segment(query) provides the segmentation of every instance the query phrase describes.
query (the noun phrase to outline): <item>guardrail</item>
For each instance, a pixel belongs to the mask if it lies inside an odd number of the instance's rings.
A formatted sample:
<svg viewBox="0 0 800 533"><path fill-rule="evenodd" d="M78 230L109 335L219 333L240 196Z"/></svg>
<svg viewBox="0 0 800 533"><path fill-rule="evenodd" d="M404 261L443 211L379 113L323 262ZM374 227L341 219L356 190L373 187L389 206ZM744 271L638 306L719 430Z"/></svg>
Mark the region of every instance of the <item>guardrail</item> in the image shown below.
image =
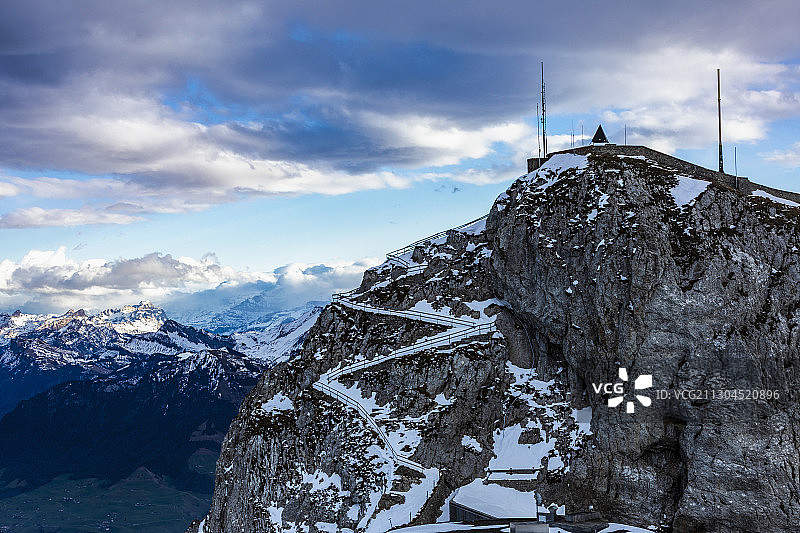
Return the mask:
<svg viewBox="0 0 800 533"><path fill-rule="evenodd" d="M418 264L409 262L399 256L396 257L387 255L387 262L406 269L406 275L413 275L421 273L427 268L428 264L424 263Z"/></svg>
<svg viewBox="0 0 800 533"><path fill-rule="evenodd" d="M337 302L343 299L349 299L353 295L357 293L359 287L355 288L345 292L336 293L332 294L332 301Z"/></svg>
<svg viewBox="0 0 800 533"><path fill-rule="evenodd" d="M467 326L462 329L455 331L450 330L424 339L412 345L395 350L388 354L371 360L357 362L326 374L328 381L337 377L377 365L389 360L409 355L444 344L448 345L455 341L496 331L495 321L477 324L473 321L423 311L377 308L349 299L358 292L358 287L347 292L332 294L332 300L348 307L368 312L402 317L440 325ZM396 463L421 473L425 473L423 466L401 455L396 451L386 435L371 415L357 400L319 381L313 384L313 388L339 401L357 411L377 433L391 454ZM477 219L419 240L404 247L387 253L387 262L406 268L408 274L415 274L423 271L428 265L410 262L401 256L414 250L415 247L471 225L485 219L489 215L485 215Z"/></svg>
<svg viewBox="0 0 800 533"><path fill-rule="evenodd" d="M438 325L467 326L474 326L476 321L467 319L438 314L425 311L411 310L398 310L374 307L363 303L350 300L348 293L341 293L333 296L333 301L354 309L375 314L379 314L391 316L396 316Z"/></svg>
<svg viewBox="0 0 800 533"><path fill-rule="evenodd" d="M496 469L487 468L486 471L488 475L496 474L519 475L533 475L538 473L540 469L528 468L518 468Z"/></svg>
<svg viewBox="0 0 800 533"><path fill-rule="evenodd" d="M335 399L356 410L378 434L391 454L396 463L400 464L418 472L424 473L424 467L420 464L413 461L399 454L395 449L384 432L373 418L360 403L349 396L331 387L320 382L313 383L313 388Z"/></svg>
<svg viewBox="0 0 800 533"><path fill-rule="evenodd" d="M423 272L427 267L427 263L413 263L401 257L407 253L413 251L416 246L429 242L469 226L487 218L488 214L476 219L447 230L442 231L419 240L399 249L391 251L386 254L387 262L389 262L406 269L408 274L415 274ZM336 293L332 295L332 299L336 302L338 298L349 296L357 292L357 288L343 293Z"/></svg>
<svg viewBox="0 0 800 533"><path fill-rule="evenodd" d="M340 376L377 365L389 360L420 352L428 348L436 347L443 344L448 345L455 341L496 331L496 326L494 321L489 323L475 324L467 328L453 332L449 330L427 338L422 341L406 347L395 350L388 354L374 359L360 361L346 366L342 368L328 373L327 377L329 381Z"/></svg>
<svg viewBox="0 0 800 533"><path fill-rule="evenodd" d="M412 250L417 246L444 236L451 232L459 230L487 218L488 214L453 228L439 232L414 242L404 247L387 253L387 260L391 256L400 256Z"/></svg>

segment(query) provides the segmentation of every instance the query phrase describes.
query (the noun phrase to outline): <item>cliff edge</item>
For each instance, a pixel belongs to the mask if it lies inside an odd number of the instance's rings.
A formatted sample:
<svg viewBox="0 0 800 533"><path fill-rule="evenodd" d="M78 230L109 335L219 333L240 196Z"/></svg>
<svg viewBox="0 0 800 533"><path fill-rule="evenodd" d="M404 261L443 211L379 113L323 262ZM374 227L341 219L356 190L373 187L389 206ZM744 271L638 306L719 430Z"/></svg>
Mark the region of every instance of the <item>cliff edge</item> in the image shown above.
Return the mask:
<svg viewBox="0 0 800 533"><path fill-rule="evenodd" d="M593 505L606 519L677 532L799 531L800 516L797 384L800 292L798 210L796 203L753 187L749 194L682 165L606 147L555 154L537 170L519 179L496 201L487 217L388 254L386 263L367 272L360 287L335 299L321 314L299 356L266 372L245 401L225 440L216 471L215 495L209 514L189 531L365 531L379 533L397 526L447 520L453 491L474 481L542 495L546 501L577 511Z"/></svg>

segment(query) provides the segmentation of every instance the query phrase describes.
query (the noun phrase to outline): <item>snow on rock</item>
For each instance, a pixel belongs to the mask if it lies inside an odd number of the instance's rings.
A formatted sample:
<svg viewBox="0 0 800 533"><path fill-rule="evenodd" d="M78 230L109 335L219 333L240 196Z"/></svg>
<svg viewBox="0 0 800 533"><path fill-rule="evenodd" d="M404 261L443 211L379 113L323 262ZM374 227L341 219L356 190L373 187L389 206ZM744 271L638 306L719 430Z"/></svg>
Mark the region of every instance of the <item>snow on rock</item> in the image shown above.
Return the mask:
<svg viewBox="0 0 800 533"><path fill-rule="evenodd" d="M788 206L795 207L800 206L798 203L782 198L773 195L762 190L756 190L751 193L751 196L755 196L765 198L777 203L780 203Z"/></svg>
<svg viewBox="0 0 800 533"><path fill-rule="evenodd" d="M375 445L370 445L367 450L371 458L370 465L376 468L379 473L383 473L387 480L392 480L394 473L394 461L385 450ZM363 531L376 511L379 502L385 490L378 489L370 491L369 500L366 504L366 509L362 517L357 526L357 530Z"/></svg>
<svg viewBox="0 0 800 533"><path fill-rule="evenodd" d="M280 393L278 393L266 402L263 402L261 407L265 412L284 411L289 411L294 409L294 405L291 399Z"/></svg>
<svg viewBox="0 0 800 533"><path fill-rule="evenodd" d="M487 315L485 311L492 304L503 306L503 302L501 300L494 298L483 300L484 301L473 301L465 302L463 303L471 309L480 313L480 317L477 322L482 323L487 323L494 320L494 316Z"/></svg>
<svg viewBox="0 0 800 533"><path fill-rule="evenodd" d="M541 467L543 458L548 457L555 447L555 439L543 440L535 444L520 444L520 439L525 429L519 424L505 428L496 430L494 437L494 449L495 457L489 461L489 470L534 469ZM542 440L546 435L542 434Z"/></svg>
<svg viewBox="0 0 800 533"><path fill-rule="evenodd" d="M678 184L670 189L670 192L675 201L676 205L679 207L689 204L698 196L707 189L710 182L684 176L677 176Z"/></svg>
<svg viewBox="0 0 800 533"><path fill-rule="evenodd" d="M455 401L452 399L447 399L444 394L440 392L437 395L434 399L435 402L440 406L444 407L452 405Z"/></svg>
<svg viewBox="0 0 800 533"><path fill-rule="evenodd" d="M485 231L486 223L486 218L484 217L465 227L458 229L459 232L471 235L476 235Z"/></svg>
<svg viewBox="0 0 800 533"><path fill-rule="evenodd" d="M419 484L413 485L408 491L404 493L405 499L404 503L400 505L396 505L380 512L371 520L366 530L366 533L384 533L400 525L409 523L409 517L415 516L426 502L431 493L439 480L439 471L435 468L429 468L424 470L424 477Z"/></svg>
<svg viewBox="0 0 800 533"><path fill-rule="evenodd" d="M166 321L166 314L159 308L155 307L148 301L143 301L136 305L128 305L118 309L108 309L93 315L87 313L82 310L72 310L60 315L47 314L39 315L27 314L16 312L9 317L5 324L0 324L0 338L11 338L31 333L37 330L59 330L70 324L76 324L89 325L99 329L106 328L122 335L133 335L156 332Z"/></svg>
<svg viewBox="0 0 800 533"><path fill-rule="evenodd" d="M134 338L123 345L124 348L134 353L147 354L154 354L159 353L167 355L175 355L181 352L181 349L167 346L159 342L138 338Z"/></svg>
<svg viewBox="0 0 800 533"><path fill-rule="evenodd" d="M302 484L311 484L311 490L325 490L332 488L342 493L341 477L337 473L329 474L320 470L318 470L313 473L303 473Z"/></svg>
<svg viewBox="0 0 800 533"><path fill-rule="evenodd" d="M485 484L479 478L469 484L458 489L453 497L453 501L461 505L497 518L536 518L538 512L533 492L524 492L494 484Z"/></svg>
<svg viewBox="0 0 800 533"><path fill-rule="evenodd" d="M308 332L314 324L322 308L315 308L296 318L289 318L277 324L269 324L265 329L257 329L233 334L232 338L236 341L238 350L253 359L266 364L276 364L290 358L293 352L299 348Z"/></svg>
<svg viewBox="0 0 800 533"><path fill-rule="evenodd" d="M334 523L324 522L315 522L315 526L317 530L326 533L336 533L338 529L338 525Z"/></svg>
<svg viewBox="0 0 800 533"><path fill-rule="evenodd" d="M163 325L167 318L165 313L159 308L155 307L148 301L143 301L136 305L126 305L119 309L109 309L98 314L93 317L95 322L99 325L107 325L116 331L121 334L138 334L155 332Z"/></svg>
<svg viewBox="0 0 800 533"><path fill-rule="evenodd" d="M555 154L539 168L534 172L527 175L526 180L535 185L538 191L544 191L563 176L562 172L568 169L581 170L587 168L589 161L587 156L572 154Z"/></svg>
<svg viewBox="0 0 800 533"><path fill-rule="evenodd" d="M556 154L551 157L536 171L549 170L559 173L569 169L582 170L588 167L589 160L588 156L568 153L561 154Z"/></svg>
<svg viewBox="0 0 800 533"><path fill-rule="evenodd" d="M461 444L466 448L478 454L480 454L483 450L483 449L479 442L473 437L468 436L464 435L462 439Z"/></svg>

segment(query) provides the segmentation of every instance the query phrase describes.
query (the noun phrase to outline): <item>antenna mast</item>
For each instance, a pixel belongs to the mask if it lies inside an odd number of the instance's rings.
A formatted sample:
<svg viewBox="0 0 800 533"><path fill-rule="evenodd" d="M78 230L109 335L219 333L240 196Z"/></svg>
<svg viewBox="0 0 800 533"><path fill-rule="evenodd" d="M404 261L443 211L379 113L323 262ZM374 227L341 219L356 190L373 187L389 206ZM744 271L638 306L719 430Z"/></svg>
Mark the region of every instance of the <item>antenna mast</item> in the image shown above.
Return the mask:
<svg viewBox="0 0 800 533"><path fill-rule="evenodd" d="M537 134L538 156L541 161L542 154L542 150L540 134L540 126L539 109L539 105L538 102L536 107L537 119Z"/></svg>
<svg viewBox="0 0 800 533"><path fill-rule="evenodd" d="M542 83L542 139L544 154L545 157L547 157L546 126L546 117L545 94L545 85L543 63L541 61Z"/></svg>
<svg viewBox="0 0 800 533"><path fill-rule="evenodd" d="M718 93L718 117L719 139L719 172L722 173L724 172L723 165L723 150L722 137L721 114L721 92L720 73L720 69L717 69Z"/></svg>

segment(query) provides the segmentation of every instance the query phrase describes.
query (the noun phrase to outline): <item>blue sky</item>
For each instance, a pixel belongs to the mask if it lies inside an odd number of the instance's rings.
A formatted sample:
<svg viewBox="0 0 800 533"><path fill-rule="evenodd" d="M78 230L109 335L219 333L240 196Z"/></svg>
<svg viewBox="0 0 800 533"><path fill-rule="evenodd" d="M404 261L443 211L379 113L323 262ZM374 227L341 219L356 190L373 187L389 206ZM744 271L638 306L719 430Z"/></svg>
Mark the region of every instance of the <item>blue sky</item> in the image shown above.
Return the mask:
<svg viewBox="0 0 800 533"><path fill-rule="evenodd" d="M569 3L498 2L294 2L190 1L125 3L78 0L69 3L13 0L0 7L0 310L63 311L65 307L103 307L148 298L162 304L178 293L260 280L314 285L320 264L331 268L319 292L340 289L357 282L358 273L393 247L485 214L494 198L525 170L525 158L536 154L536 107L539 99L540 61L544 61L548 87L548 142L551 149L567 148L582 126L588 138L601 121L612 142L622 143L626 126L629 144L644 144L713 168L716 164L716 68L722 68L726 170L733 171L735 149L739 174L775 187L800 190L800 52L795 35L800 9L794 2Z"/></svg>

